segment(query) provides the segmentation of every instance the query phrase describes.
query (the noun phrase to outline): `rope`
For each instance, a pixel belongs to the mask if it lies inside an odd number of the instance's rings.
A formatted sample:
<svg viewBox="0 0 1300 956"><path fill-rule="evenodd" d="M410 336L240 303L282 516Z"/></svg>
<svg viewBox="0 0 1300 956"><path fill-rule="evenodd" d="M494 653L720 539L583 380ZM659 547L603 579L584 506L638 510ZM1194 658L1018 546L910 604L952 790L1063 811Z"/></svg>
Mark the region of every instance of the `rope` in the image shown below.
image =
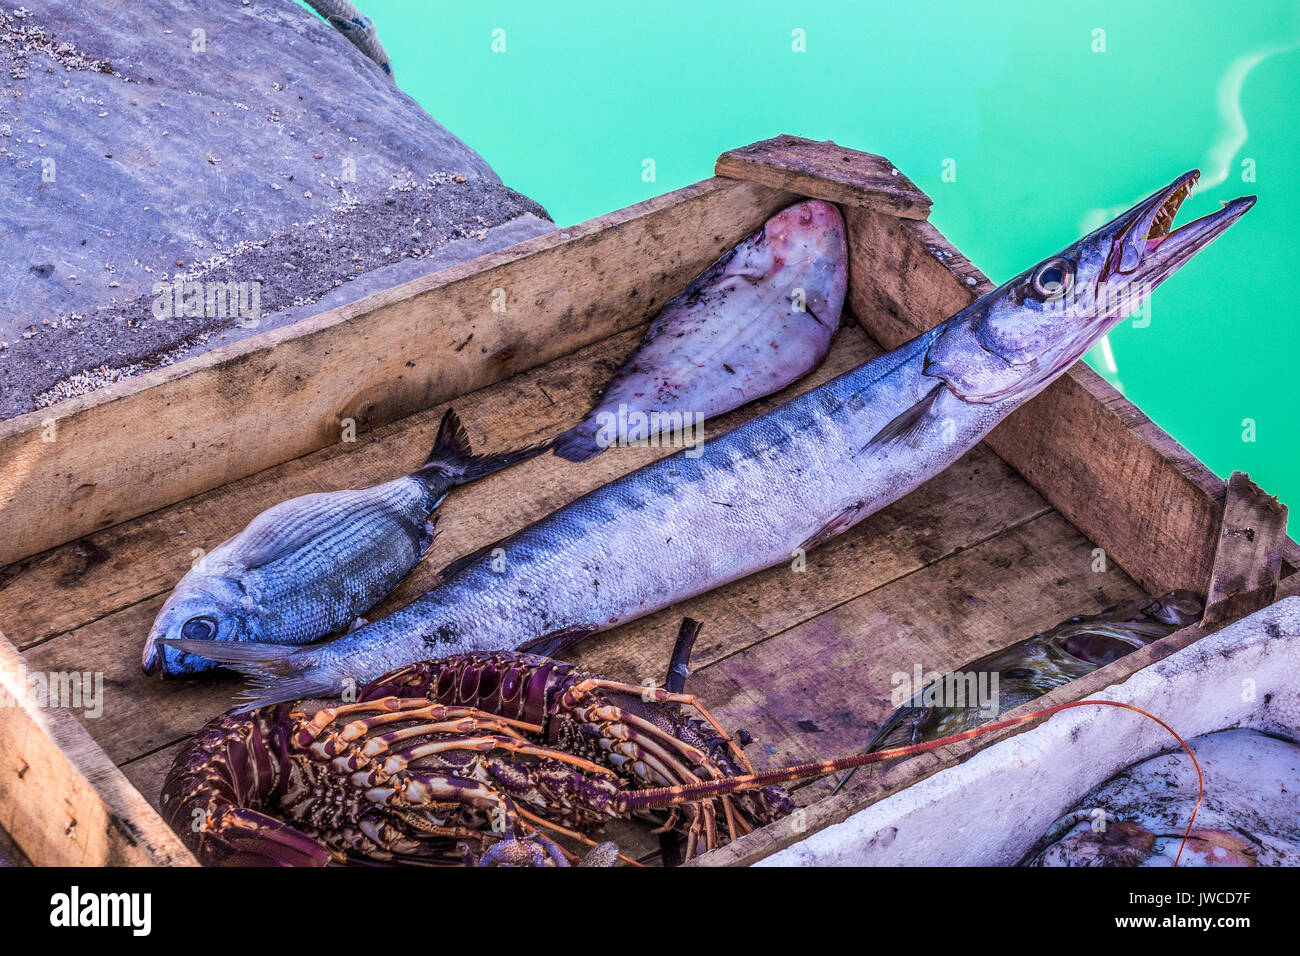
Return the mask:
<svg viewBox="0 0 1300 956"><path fill-rule="evenodd" d="M347 0L306 0L307 3L365 55L379 66L388 77L395 82L391 63L387 54L378 38L374 22L359 11L355 5Z"/></svg>

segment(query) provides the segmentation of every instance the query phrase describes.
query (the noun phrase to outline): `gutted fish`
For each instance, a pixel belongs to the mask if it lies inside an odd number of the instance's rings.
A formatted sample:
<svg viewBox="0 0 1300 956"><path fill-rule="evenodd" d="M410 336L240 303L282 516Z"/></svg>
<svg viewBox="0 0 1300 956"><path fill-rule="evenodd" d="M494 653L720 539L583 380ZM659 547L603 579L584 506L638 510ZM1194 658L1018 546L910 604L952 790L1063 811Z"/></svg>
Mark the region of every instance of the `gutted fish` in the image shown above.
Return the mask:
<svg viewBox="0 0 1300 956"><path fill-rule="evenodd" d="M697 457L682 451L636 470L570 503L486 550L457 563L435 588L395 613L327 644L303 648L247 643L214 645L209 654L257 677L261 687L252 704L337 694L408 662L472 651L525 648L551 654L584 635L610 628L774 565L820 544L903 496L960 458L1006 416L1047 386L1169 276L1249 210L1255 198L1236 199L1214 214L1170 232L1174 214L1198 177L1190 172L1091 234L990 292L945 322L892 351L707 442ZM183 638L167 640L182 650L204 648Z"/></svg>
<svg viewBox="0 0 1300 956"><path fill-rule="evenodd" d="M473 456L467 435L454 411L449 409L442 421L429 460L413 474L365 489L309 494L280 503L258 515L245 529L204 556L180 581L161 610L145 644L142 663L145 673L170 677L195 674L221 666L211 659L162 644L165 638L183 638L198 642L252 642L303 645L349 626L397 585L420 562L435 534L432 515L450 489L542 452L544 446L499 455Z"/></svg>
<svg viewBox="0 0 1300 956"><path fill-rule="evenodd" d="M572 461L587 461L609 446L640 443L676 432L683 444L699 450L701 422L784 388L822 364L839 323L847 285L847 253L843 219L835 204L811 199L788 207L768 220L763 227L711 265L663 308L643 341L612 378L595 406L581 422L555 439L555 454Z"/></svg>
<svg viewBox="0 0 1300 956"><path fill-rule="evenodd" d="M1233 729L1196 737L1188 741L1204 773L1205 795L1178 865L1183 866L1300 866L1300 743L1248 729ZM1085 795L1077 805L1053 823L1020 864L1036 866L1172 866L1198 796L1197 775L1189 757L1180 750L1133 764Z"/></svg>

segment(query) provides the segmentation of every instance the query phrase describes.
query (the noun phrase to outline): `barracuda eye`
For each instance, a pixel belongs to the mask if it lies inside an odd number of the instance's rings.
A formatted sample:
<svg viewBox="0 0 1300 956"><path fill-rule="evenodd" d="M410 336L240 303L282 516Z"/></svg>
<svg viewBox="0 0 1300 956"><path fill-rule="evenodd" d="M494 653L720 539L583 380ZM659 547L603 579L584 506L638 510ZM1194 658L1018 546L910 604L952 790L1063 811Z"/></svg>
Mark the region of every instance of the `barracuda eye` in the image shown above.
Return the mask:
<svg viewBox="0 0 1300 956"><path fill-rule="evenodd" d="M181 635L185 638L197 640L210 640L215 638L218 629L216 621L212 617L202 616L187 620L181 628Z"/></svg>
<svg viewBox="0 0 1300 956"><path fill-rule="evenodd" d="M1031 285L1035 295L1044 300L1058 299L1068 293L1074 282L1074 264L1063 258L1054 258L1046 262L1037 269L1031 279Z"/></svg>

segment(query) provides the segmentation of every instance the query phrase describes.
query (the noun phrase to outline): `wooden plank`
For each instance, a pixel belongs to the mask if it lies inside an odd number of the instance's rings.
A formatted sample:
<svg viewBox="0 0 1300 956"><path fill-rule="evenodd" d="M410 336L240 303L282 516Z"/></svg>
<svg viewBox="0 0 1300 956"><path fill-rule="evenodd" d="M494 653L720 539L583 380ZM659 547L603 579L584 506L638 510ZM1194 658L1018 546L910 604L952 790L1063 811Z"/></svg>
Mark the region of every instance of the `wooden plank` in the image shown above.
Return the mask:
<svg viewBox="0 0 1300 956"><path fill-rule="evenodd" d="M1033 722L877 767L869 774L858 773L850 784L839 793L808 805L801 814L783 819L701 858L697 863L706 866L743 866L752 864L804 838L809 833L840 823L860 810L901 791L942 770L960 764L985 747L1037 726ZM1221 628L1201 623L1174 633L1002 715L1008 718L1091 696ZM1297 584L1284 583L1278 594L1300 592L1300 575L1292 575Z"/></svg>
<svg viewBox="0 0 1300 956"><path fill-rule="evenodd" d="M0 572L0 623L20 650L168 591L191 565L193 548L209 550L241 529L265 508L298 495L372 485L404 474L424 460L447 405L442 404L358 436L357 442L338 444L19 562ZM498 384L454 401L477 450L518 447L555 435L576 421L624 357L641 341L645 327L638 327ZM510 508L468 517L451 502L442 512L441 535L430 557L430 575L442 563L471 550L506 532ZM466 539L461 534L466 521L487 525ZM564 487L550 489L561 505Z"/></svg>
<svg viewBox="0 0 1300 956"><path fill-rule="evenodd" d="M693 689L728 727L743 726L756 738L750 758L764 770L859 752L897 705L892 700L902 679L913 681L916 674L944 673L1077 614L1090 614L1145 595L1138 586L1113 564L1104 573L1093 570L1090 542L1056 512L1050 512L845 603L693 674ZM797 801L805 805L828 794L836 781L825 778L799 790Z"/></svg>
<svg viewBox="0 0 1300 956"><path fill-rule="evenodd" d="M750 181L811 197L908 219L924 220L929 216L932 200L885 157L838 146L831 141L819 142L799 137L783 135L722 153L715 164L715 175Z"/></svg>
<svg viewBox="0 0 1300 956"><path fill-rule="evenodd" d="M955 766L985 747L1036 726L1031 723L877 767L867 774L860 771L849 785L839 793L809 804L800 814L768 826L698 860L704 866L739 866L752 864L804 838L809 833L843 822L849 816L946 768ZM1004 717L1019 716L1062 703L1092 696L1227 625L1201 621L1139 649L1009 712ZM1294 573L1281 579L1276 592L1276 600L1300 595L1300 573ZM1007 643L1019 639L1008 636Z"/></svg>
<svg viewBox="0 0 1300 956"><path fill-rule="evenodd" d="M805 571L785 564L765 570L583 642L574 649L573 659L596 672L638 682L660 674L666 664L682 617L691 617L706 623L694 649L693 667L697 670L882 586L1048 512L1048 506L1003 463L985 449L976 449L915 492L808 554Z"/></svg>
<svg viewBox="0 0 1300 956"><path fill-rule="evenodd" d="M1018 410L990 434L986 443L1151 594L1183 587L1206 593L1222 509L1224 483L1085 364L1078 362L1042 394ZM849 306L870 334L886 348L893 348L946 319L992 288L992 284L928 222L911 222L852 208L845 210L850 250Z"/></svg>
<svg viewBox="0 0 1300 956"><path fill-rule="evenodd" d="M1273 602L1280 577L1288 509L1274 496L1267 495L1243 472L1234 472L1229 479L1204 617L1208 624L1225 624L1252 613Z"/></svg>
<svg viewBox="0 0 1300 956"><path fill-rule="evenodd" d="M794 197L766 186L726 179L713 179L373 295L363 300L30 414L0 424L0 507L5 513L6 533L0 540L0 566L222 485L336 442L349 419L362 432L507 377L644 322L695 274Z"/></svg>
<svg viewBox="0 0 1300 956"><path fill-rule="evenodd" d="M5 704L0 711L0 825L35 865L54 866L154 865L193 865L194 858L67 709L51 705L54 701L33 682L17 651L0 633L0 691ZM59 700L58 704L86 704L88 700Z"/></svg>

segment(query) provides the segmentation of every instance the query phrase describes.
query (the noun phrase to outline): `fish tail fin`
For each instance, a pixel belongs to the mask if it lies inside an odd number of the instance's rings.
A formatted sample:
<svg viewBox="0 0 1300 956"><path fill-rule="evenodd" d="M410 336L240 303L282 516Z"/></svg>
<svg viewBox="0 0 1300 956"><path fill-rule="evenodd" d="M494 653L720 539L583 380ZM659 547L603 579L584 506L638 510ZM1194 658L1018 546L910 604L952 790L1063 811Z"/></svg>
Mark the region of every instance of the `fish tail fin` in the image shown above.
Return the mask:
<svg viewBox="0 0 1300 956"><path fill-rule="evenodd" d="M598 441L588 422L584 420L555 438L551 443L555 455L565 460L578 463L587 461L597 456L604 449Z"/></svg>
<svg viewBox="0 0 1300 956"><path fill-rule="evenodd" d="M250 681L250 688L240 694L241 711L299 699L339 697L344 687L326 668L319 666L318 646L288 646L268 643L200 640L181 638L162 638L161 642L185 652L211 660L244 674Z"/></svg>
<svg viewBox="0 0 1300 956"><path fill-rule="evenodd" d="M237 695L238 711L245 712L276 704L309 699L331 699L340 697L344 688L338 680L322 669L314 669L290 677L274 678L267 676L250 676L249 686Z"/></svg>
<svg viewBox="0 0 1300 956"><path fill-rule="evenodd" d="M455 411L449 408L442 420L431 453L423 466L414 475L430 484L437 483L452 487L492 474L507 467L540 455L551 446L545 442L510 451L488 455L476 455L472 452L467 432Z"/></svg>

